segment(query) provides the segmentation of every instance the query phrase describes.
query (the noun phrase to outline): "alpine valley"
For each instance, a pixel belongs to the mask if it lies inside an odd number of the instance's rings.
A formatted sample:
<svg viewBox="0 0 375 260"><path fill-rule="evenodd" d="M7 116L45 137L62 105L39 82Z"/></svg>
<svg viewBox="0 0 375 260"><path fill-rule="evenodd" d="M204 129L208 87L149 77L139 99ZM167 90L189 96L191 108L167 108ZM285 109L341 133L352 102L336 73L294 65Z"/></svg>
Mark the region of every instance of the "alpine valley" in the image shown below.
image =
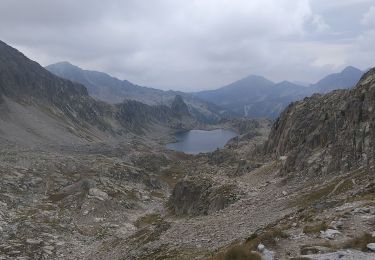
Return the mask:
<svg viewBox="0 0 375 260"><path fill-rule="evenodd" d="M191 93L161 90L137 85L125 80L120 80L102 72L85 70L66 62L57 63L44 68L4 42L0 43L0 259L197 259L374 259L375 226L375 68L364 72L349 66L339 73L329 75L316 83L306 86L286 81L275 83L260 76L250 76L218 89ZM194 155L168 150L165 145L175 140L175 132L193 130L231 129L237 133L222 149Z"/></svg>

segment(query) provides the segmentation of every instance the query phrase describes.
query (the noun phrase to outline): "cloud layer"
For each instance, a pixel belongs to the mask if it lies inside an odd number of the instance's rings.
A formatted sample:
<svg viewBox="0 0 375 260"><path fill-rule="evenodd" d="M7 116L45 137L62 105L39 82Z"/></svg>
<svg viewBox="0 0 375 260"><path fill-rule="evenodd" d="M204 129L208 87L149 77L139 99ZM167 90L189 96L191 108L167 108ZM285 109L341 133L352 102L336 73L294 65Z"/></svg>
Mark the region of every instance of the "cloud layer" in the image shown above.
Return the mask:
<svg viewBox="0 0 375 260"><path fill-rule="evenodd" d="M3 0L0 3L0 34L2 40L18 48L30 57L44 65L63 60L67 60L84 68L100 70L142 85L191 91L218 87L250 74L260 74L276 81L284 80L314 81L325 74L338 70L347 65L353 65L363 69L374 66L375 50L375 5L371 6L372 0L323 0L204 0L116 0L104 2L99 0L73 0L55 1L43 0L25 1Z"/></svg>

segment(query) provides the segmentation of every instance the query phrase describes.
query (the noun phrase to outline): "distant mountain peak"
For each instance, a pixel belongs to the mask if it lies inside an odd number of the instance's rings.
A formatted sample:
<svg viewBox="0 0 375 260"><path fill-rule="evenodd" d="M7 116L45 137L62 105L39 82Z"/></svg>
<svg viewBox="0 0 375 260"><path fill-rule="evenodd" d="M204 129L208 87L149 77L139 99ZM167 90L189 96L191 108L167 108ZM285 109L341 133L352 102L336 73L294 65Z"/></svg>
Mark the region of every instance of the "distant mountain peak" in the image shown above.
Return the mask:
<svg viewBox="0 0 375 260"><path fill-rule="evenodd" d="M354 87L359 80L363 74L363 71L360 70L352 66L348 66L341 71L341 72L328 75L316 83L312 85L316 90L317 92L322 93L327 93L336 89L342 89Z"/></svg>
<svg viewBox="0 0 375 260"><path fill-rule="evenodd" d="M283 86L288 86L293 85L297 86L298 84L285 80L283 81L282 81L276 84L276 85Z"/></svg>
<svg viewBox="0 0 375 260"><path fill-rule="evenodd" d="M67 61L59 61L61 62L57 62L53 64L50 65L63 65L74 66L76 66L71 63Z"/></svg>
<svg viewBox="0 0 375 260"><path fill-rule="evenodd" d="M273 84L275 83L270 80L262 76L258 75L251 74L251 75L245 77L239 80L240 81L258 82L262 82L272 84ZM235 81L234 83L236 83Z"/></svg>
<svg viewBox="0 0 375 260"><path fill-rule="evenodd" d="M74 65L71 63L67 61L59 61L61 62L57 62L49 65L45 67L48 71L49 70L53 68L66 69L73 69L77 70L77 69L81 70L82 69L78 66Z"/></svg>
<svg viewBox="0 0 375 260"><path fill-rule="evenodd" d="M355 73L359 73L357 72L363 73L361 70L355 67L351 66L348 66L344 68L341 73L350 73L354 72Z"/></svg>
<svg viewBox="0 0 375 260"><path fill-rule="evenodd" d="M265 79L268 80L264 77L259 75L251 74L247 76L243 79Z"/></svg>

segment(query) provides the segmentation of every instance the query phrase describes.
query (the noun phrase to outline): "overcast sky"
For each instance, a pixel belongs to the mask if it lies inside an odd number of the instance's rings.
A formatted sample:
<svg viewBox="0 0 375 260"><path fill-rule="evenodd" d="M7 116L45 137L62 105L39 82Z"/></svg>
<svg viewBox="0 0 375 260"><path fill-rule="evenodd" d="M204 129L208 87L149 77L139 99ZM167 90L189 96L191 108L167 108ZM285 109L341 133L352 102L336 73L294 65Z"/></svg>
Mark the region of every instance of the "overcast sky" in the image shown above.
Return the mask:
<svg viewBox="0 0 375 260"><path fill-rule="evenodd" d="M338 71L350 64L364 70L375 65L375 0L113 0L109 1L95 0L63 0L59 1L43 0L0 0L0 39L22 51L29 57L45 66L60 61L68 61L86 69L99 70L141 85L170 89L192 91L219 87L251 74L262 75L274 81L288 80L295 81L314 82L326 74Z"/></svg>

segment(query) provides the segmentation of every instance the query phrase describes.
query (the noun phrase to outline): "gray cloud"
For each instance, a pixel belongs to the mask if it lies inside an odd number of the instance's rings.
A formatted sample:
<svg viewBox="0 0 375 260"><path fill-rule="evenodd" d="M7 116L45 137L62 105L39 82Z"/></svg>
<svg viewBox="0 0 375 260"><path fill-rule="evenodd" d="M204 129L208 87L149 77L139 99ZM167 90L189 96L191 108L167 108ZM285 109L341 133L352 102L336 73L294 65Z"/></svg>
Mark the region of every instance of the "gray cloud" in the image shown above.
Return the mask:
<svg viewBox="0 0 375 260"><path fill-rule="evenodd" d="M341 69L347 65L354 65L364 69L374 65L375 27L374 6L371 10L372 0L251 0L156 0L152 1L140 0L116 0L104 2L99 0L73 0L57 1L41 0L27 1L1 0L0 5L0 31L1 39L18 48L30 57L44 65L63 60L67 60L84 68L100 70L142 85L191 91L221 86L250 74L260 74L276 81L284 80L314 81L326 74Z"/></svg>

